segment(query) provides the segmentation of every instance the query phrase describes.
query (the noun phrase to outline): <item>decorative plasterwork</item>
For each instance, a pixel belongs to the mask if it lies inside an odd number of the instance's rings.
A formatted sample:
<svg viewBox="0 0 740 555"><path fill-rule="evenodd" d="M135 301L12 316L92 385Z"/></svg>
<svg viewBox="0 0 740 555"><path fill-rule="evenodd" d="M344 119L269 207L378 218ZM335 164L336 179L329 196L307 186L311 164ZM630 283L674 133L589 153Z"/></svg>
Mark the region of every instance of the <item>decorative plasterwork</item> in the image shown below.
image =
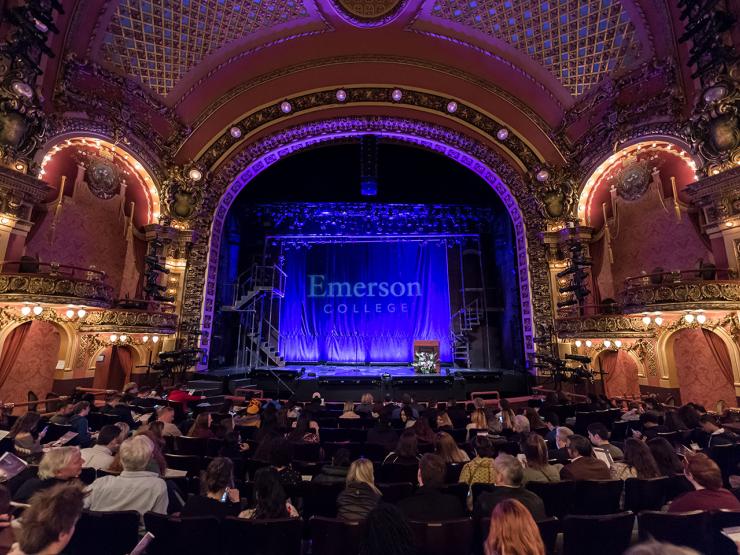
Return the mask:
<svg viewBox="0 0 740 555"><path fill-rule="evenodd" d="M655 337L654 326L643 324L641 317L633 317L622 315L594 315L596 316L573 318L560 318L555 321L555 330L559 338L596 338L616 334L620 337Z"/></svg>
<svg viewBox="0 0 740 555"><path fill-rule="evenodd" d="M111 309L109 310L91 312L80 327L81 332L101 332L154 333L166 335L176 333L178 316L173 312L157 312L137 310Z"/></svg>
<svg viewBox="0 0 740 555"><path fill-rule="evenodd" d="M705 230L710 232L720 230L722 226L731 227L740 223L740 165L730 170L704 178L688 186L686 190L695 205L702 209L704 217L702 224Z"/></svg>
<svg viewBox="0 0 740 555"><path fill-rule="evenodd" d="M113 292L112 287L102 281L78 279L63 275L56 275L47 274L43 275L2 273L0 277L0 302L23 302L69 304L82 304L86 306L106 307L111 305L113 300Z"/></svg>
<svg viewBox="0 0 740 555"><path fill-rule="evenodd" d="M374 27L384 25L393 20L400 12L407 0L331 0L331 2L340 16L347 21L359 27Z"/></svg>
<svg viewBox="0 0 740 555"><path fill-rule="evenodd" d="M204 60L208 55L237 40L261 30L309 16L302 0L265 0L246 3L234 0L202 0L153 2L149 0L120 0L103 40L103 54L105 60L122 73L134 76L151 89L164 96L170 91L189 70Z"/></svg>
<svg viewBox="0 0 740 555"><path fill-rule="evenodd" d="M438 0L432 3L431 16L454 22L506 43L535 60L550 71L575 96L583 94L612 71L623 65L630 56L637 57L640 46L634 39L634 27L620 0L546 0L538 2L487 0Z"/></svg>
<svg viewBox="0 0 740 555"><path fill-rule="evenodd" d="M526 351L531 354L534 348L534 336L540 334L539 323L551 321L549 278L543 249L537 234L544 229L543 219L521 176L484 145L449 129L423 122L389 118L343 118L312 123L288 129L249 146L218 171L207 193L198 222L201 227L211 226L210 237L205 235L194 244L190 254L183 304L182 326L201 324L201 347L208 348L215 309L215 292L220 244L223 226L228 209L240 191L262 170L293 152L325 142L370 133L418 145L443 154L475 171L494 188L511 214L515 230L518 256L521 303ZM190 336L190 345L195 345L197 337Z"/></svg>
<svg viewBox="0 0 740 555"><path fill-rule="evenodd" d="M666 282L659 285L631 285L623 292L622 303L626 312L634 312L670 310L694 310L698 309L711 310L740 310L740 281L735 280L723 281L711 281L683 282L672 283Z"/></svg>

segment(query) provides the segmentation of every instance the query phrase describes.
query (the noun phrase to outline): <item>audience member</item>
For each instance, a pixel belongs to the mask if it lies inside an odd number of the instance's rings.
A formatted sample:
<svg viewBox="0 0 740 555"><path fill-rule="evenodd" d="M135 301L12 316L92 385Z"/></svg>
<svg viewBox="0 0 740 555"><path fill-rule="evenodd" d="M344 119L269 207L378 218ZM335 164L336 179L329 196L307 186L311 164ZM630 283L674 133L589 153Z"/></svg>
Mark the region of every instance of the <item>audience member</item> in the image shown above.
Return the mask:
<svg viewBox="0 0 740 555"><path fill-rule="evenodd" d="M550 460L554 460L559 464L564 465L570 463L570 456L567 447L568 438L575 434L572 430L564 426L559 426L556 430L555 449L548 452L548 457Z"/></svg>
<svg viewBox="0 0 740 555"><path fill-rule="evenodd" d="M82 513L84 493L78 484L58 484L35 494L30 501L30 507L23 512L22 522L15 532L17 542L12 548L9 555L55 555L63 552L73 535L76 523Z"/></svg>
<svg viewBox="0 0 740 555"><path fill-rule="evenodd" d="M97 470L108 470L114 460L114 455L118 448L119 442L120 429L114 425L105 425L100 430L94 446L80 450L83 461L83 467L88 468L94 468Z"/></svg>
<svg viewBox="0 0 740 555"><path fill-rule="evenodd" d="M85 505L89 510L98 511L135 510L142 515L149 511L166 514L168 506L168 495L167 486L158 473L146 469L151 463L155 447L151 439L145 435L138 435L123 442L119 449L119 456L123 470L119 476L104 476L95 480L88 488L89 495L85 500Z"/></svg>
<svg viewBox="0 0 740 555"><path fill-rule="evenodd" d="M432 454L424 454L419 462L418 479L419 487L413 495L398 502L398 508L409 520L420 521L437 521L465 517L465 510L458 497L441 492L446 473L446 464L439 456Z"/></svg>
<svg viewBox="0 0 740 555"><path fill-rule="evenodd" d="M407 393L402 395L401 402L393 411L392 415L392 419L401 419L401 413L403 408L408 408L410 413L411 418L415 420L419 418L419 413L417 409L412 406L413 400L410 394Z"/></svg>
<svg viewBox="0 0 740 555"><path fill-rule="evenodd" d="M361 397L361 402L355 410L356 413L364 417L371 417L374 410L374 404L375 404L373 396L371 393L364 393Z"/></svg>
<svg viewBox="0 0 740 555"><path fill-rule="evenodd" d="M389 453L384 460L382 464L418 464L419 460L418 445L417 436L413 430L404 430L400 437L396 446L395 450Z"/></svg>
<svg viewBox="0 0 740 555"><path fill-rule="evenodd" d="M41 457L43 450L41 440L45 437L46 431L46 427L36 435L38 425L40 421L40 414L33 411L30 411L18 418L9 431L8 438L13 440L15 453L20 457L31 463L37 462Z"/></svg>
<svg viewBox="0 0 740 555"><path fill-rule="evenodd" d="M527 507L518 500L512 498L504 499L496 504L490 516L490 523L489 532L484 544L485 555L545 555L544 543L536 523Z"/></svg>
<svg viewBox="0 0 740 555"><path fill-rule="evenodd" d="M738 437L735 433L720 426L715 418L708 414L700 416L701 427L708 436L707 447L709 448L722 445L732 445L738 442Z"/></svg>
<svg viewBox="0 0 740 555"><path fill-rule="evenodd" d="M406 519L396 506L390 504L382 503L368 514L365 524L365 529L361 543L359 555L416 555L413 533Z"/></svg>
<svg viewBox="0 0 740 555"><path fill-rule="evenodd" d="M233 463L229 458L217 457L212 460L201 476L201 494L189 497L181 512L181 516L186 517L212 516L221 519L230 516L238 516L240 512L240 499L239 490L234 486Z"/></svg>
<svg viewBox="0 0 740 555"><path fill-rule="evenodd" d="M496 415L500 422L503 430L513 430L515 413L511 408L510 403L507 399L500 399L499 404L500 411Z"/></svg>
<svg viewBox="0 0 740 555"><path fill-rule="evenodd" d="M615 462L624 458L624 454L620 448L614 445L609 442L610 433L604 424L600 422L594 422L587 427L588 438L594 446L601 448L608 452Z"/></svg>
<svg viewBox="0 0 740 555"><path fill-rule="evenodd" d="M297 518L299 515L297 511L289 501L285 491L281 482L281 478L273 468L261 468L256 472L255 479L255 495L256 503L254 508L243 511L238 517L242 518L258 520L284 518L290 517Z"/></svg>
<svg viewBox="0 0 740 555"><path fill-rule="evenodd" d="M615 462L611 469L611 473L614 479L626 480L627 478L650 479L660 477L661 475L660 471L648 445L642 441L634 438L629 438L625 441L624 462Z"/></svg>
<svg viewBox="0 0 740 555"><path fill-rule="evenodd" d="M276 439L271 442L271 449L269 461L282 486L295 486L301 482L301 475L292 468L293 448L289 441L282 439Z"/></svg>
<svg viewBox="0 0 740 555"><path fill-rule="evenodd" d="M470 415L470 423L466 425L468 441L471 437L479 431L487 433L488 431L488 423L484 409L475 409Z"/></svg>
<svg viewBox="0 0 740 555"><path fill-rule="evenodd" d="M73 409L73 413L69 420L69 424L72 428L72 430L78 434L76 437L77 443L82 447L88 447L92 442L87 415L90 413L91 405L88 401L81 401L76 403Z"/></svg>
<svg viewBox="0 0 740 555"><path fill-rule="evenodd" d="M522 451L526 458L526 466L523 473L523 484L531 481L542 482L555 482L560 481L560 471L564 465L558 464L549 464L547 446L545 441L538 433L530 433L526 438L522 445Z"/></svg>
<svg viewBox="0 0 740 555"><path fill-rule="evenodd" d="M429 411L424 411L421 415L412 429L417 437L418 441L428 444L433 444L436 439L435 433L430 423L430 418L436 419L436 413L433 414Z"/></svg>
<svg viewBox="0 0 740 555"><path fill-rule="evenodd" d="M119 393L115 393L106 397L106 404L101 409L101 413L108 414L116 416L118 420L124 422L129 425L130 428L135 428L136 424L133 418L130 406L122 403L123 396Z"/></svg>
<svg viewBox="0 0 740 555"><path fill-rule="evenodd" d="M469 462L469 457L466 452L459 448L457 444L451 435L445 432L439 432L436 434L435 445L435 453L443 459L447 463L462 463Z"/></svg>
<svg viewBox="0 0 740 555"><path fill-rule="evenodd" d="M198 414L198 415L189 430L186 436L205 439L215 438L214 434L211 428L212 418L210 413L205 412Z"/></svg>
<svg viewBox="0 0 740 555"><path fill-rule="evenodd" d="M346 482L351 459L350 450L343 448L339 448L332 457L331 464L324 464L321 469L320 473L313 478L312 482L323 484L337 484Z"/></svg>
<svg viewBox="0 0 740 555"><path fill-rule="evenodd" d="M453 422L452 422L447 411L447 407L445 403L437 403L437 410L436 429L439 431L443 430L448 431L454 428Z"/></svg>
<svg viewBox="0 0 740 555"><path fill-rule="evenodd" d="M657 437L646 441L655 461L661 476L673 476L682 475L684 470L683 466L672 445L665 438Z"/></svg>
<svg viewBox="0 0 740 555"><path fill-rule="evenodd" d="M343 413L338 417L341 419L358 419L362 416L356 412L355 413L354 403L353 401L344 401Z"/></svg>
<svg viewBox="0 0 740 555"><path fill-rule="evenodd" d="M157 410L157 421L164 424L163 430L162 432L163 436L173 436L178 437L182 435L182 433L178 427L174 424L175 416L175 412L173 408L169 406L163 406Z"/></svg>
<svg viewBox="0 0 740 555"><path fill-rule="evenodd" d="M652 539L645 542L639 543L626 550L623 555L701 555L698 551L684 546L677 546L669 543L661 542Z"/></svg>
<svg viewBox="0 0 740 555"><path fill-rule="evenodd" d="M531 431L533 431L549 429L546 424L542 419L536 409L532 407L526 407L524 415L529 422L529 426Z"/></svg>
<svg viewBox="0 0 740 555"><path fill-rule="evenodd" d="M665 413L664 420L664 424L668 432L683 432L689 430L688 426L684 423L679 414L678 410L670 410Z"/></svg>
<svg viewBox="0 0 740 555"><path fill-rule="evenodd" d="M60 407L54 415L50 418L50 423L58 425L69 425L69 421L72 415L74 407L74 403L69 400L61 403Z"/></svg>
<svg viewBox="0 0 740 555"><path fill-rule="evenodd" d="M464 465L460 473L459 482L464 483L470 486L475 483L485 483L490 484L494 483L494 477L493 460L496 455L496 451L492 442L487 436L476 436L473 440L471 445L475 455L473 459L468 463Z"/></svg>
<svg viewBox="0 0 740 555"><path fill-rule="evenodd" d="M684 512L697 510L714 511L723 509L736 511L740 510L740 501L730 492L722 487L723 483L721 472L716 463L704 454L700 453L689 456L684 463L685 475L695 490L681 495L671 502L668 508L668 512Z"/></svg>
<svg viewBox="0 0 740 555"><path fill-rule="evenodd" d="M548 430L547 434L545 435L545 439L548 444L549 449L555 449L555 443L557 428L560 424L560 420L558 415L554 412L544 412L542 417L546 426Z"/></svg>
<svg viewBox="0 0 740 555"><path fill-rule="evenodd" d="M320 439L318 432L318 423L314 427L311 413L307 412L302 414L296 421L292 430L286 436L289 441L296 443L308 443L312 444L319 443Z"/></svg>
<svg viewBox="0 0 740 555"><path fill-rule="evenodd" d="M188 408L188 403L192 401L197 401L202 399L202 396L192 395L188 392L186 383L181 385L171 390L167 395L167 400L171 402L181 403L183 410L187 412Z"/></svg>
<svg viewBox="0 0 740 555"><path fill-rule="evenodd" d="M392 428L390 419L386 415L381 414L378 419L376 425L367 432L367 443L370 444L380 445L389 450L393 449L397 444L399 437L397 432Z"/></svg>
<svg viewBox="0 0 740 555"><path fill-rule="evenodd" d="M659 413L655 411L647 411L640 416L640 421L642 425L642 432L633 431L633 435L639 438L644 437L648 439L655 437L660 433L667 433L668 429L660 423L661 419Z"/></svg>
<svg viewBox="0 0 740 555"><path fill-rule="evenodd" d="M582 436L574 434L568 438L568 451L571 462L561 469L561 479L566 480L608 480L612 478L609 469L605 463L594 458L591 444L588 439Z"/></svg>
<svg viewBox="0 0 740 555"><path fill-rule="evenodd" d="M465 407L457 402L454 398L448 400L447 405L447 413L453 425L454 430L464 428L467 422L467 415L465 411Z"/></svg>
<svg viewBox="0 0 740 555"><path fill-rule="evenodd" d="M55 485L73 480L79 477L83 463L79 448L69 446L50 449L43 455L38 470L38 476L25 481L15 493L14 502L26 503L34 493L47 489Z"/></svg>
<svg viewBox="0 0 740 555"><path fill-rule="evenodd" d="M400 408L399 418L400 422L404 425L404 428L409 428L413 427L416 423L416 417L413 410L410 406L404 406Z"/></svg>
<svg viewBox="0 0 740 555"><path fill-rule="evenodd" d="M346 487L339 495L337 499L337 516L342 519L356 521L364 520L367 516L377 505L381 498L381 493L374 483L374 468L371 461L361 458L351 463L346 479Z"/></svg>
<svg viewBox="0 0 740 555"><path fill-rule="evenodd" d="M508 440L519 443L525 439L529 435L530 431L530 427L529 420L523 415L517 415L514 417L513 428L513 433L509 435Z"/></svg>
<svg viewBox="0 0 740 555"><path fill-rule="evenodd" d="M521 502L529 511L535 520L540 520L546 518L544 504L541 498L524 487L523 482L524 469L517 458L507 454L499 454L494 461L494 481L496 486L492 491L483 493L475 502L474 514L479 518L487 517L498 503L506 499L515 499Z"/></svg>

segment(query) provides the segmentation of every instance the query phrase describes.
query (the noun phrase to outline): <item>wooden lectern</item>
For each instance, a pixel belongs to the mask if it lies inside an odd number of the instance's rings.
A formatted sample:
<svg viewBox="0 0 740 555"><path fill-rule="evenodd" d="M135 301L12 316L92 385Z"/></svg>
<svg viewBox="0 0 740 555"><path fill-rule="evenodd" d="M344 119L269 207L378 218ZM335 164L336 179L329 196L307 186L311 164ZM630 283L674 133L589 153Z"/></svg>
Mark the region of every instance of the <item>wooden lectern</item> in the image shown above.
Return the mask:
<svg viewBox="0 0 740 555"><path fill-rule="evenodd" d="M441 369L440 358L440 344L438 340L414 340L413 347L414 361L416 358L416 353L420 352L436 354L437 359L436 368L436 373L440 373Z"/></svg>

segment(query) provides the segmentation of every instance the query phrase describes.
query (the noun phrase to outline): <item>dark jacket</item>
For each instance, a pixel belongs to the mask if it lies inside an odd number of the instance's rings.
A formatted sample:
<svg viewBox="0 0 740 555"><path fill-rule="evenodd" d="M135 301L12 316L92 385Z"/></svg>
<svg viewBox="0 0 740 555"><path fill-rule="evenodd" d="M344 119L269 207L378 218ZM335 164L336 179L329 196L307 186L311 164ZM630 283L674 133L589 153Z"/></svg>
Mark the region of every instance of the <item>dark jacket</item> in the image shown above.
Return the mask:
<svg viewBox="0 0 740 555"><path fill-rule="evenodd" d="M391 428L373 428L368 430L366 443L380 445L391 451L396 445L398 441L398 433Z"/></svg>
<svg viewBox="0 0 740 555"><path fill-rule="evenodd" d="M567 465L570 462L568 450L565 447L563 448L552 449L548 451L548 458L551 462L553 459L559 464Z"/></svg>
<svg viewBox="0 0 740 555"><path fill-rule="evenodd" d="M92 438L89 432L89 424L87 418L78 414L70 418L70 425L72 426L72 430L78 434L75 439L80 447L85 448L90 446Z"/></svg>
<svg viewBox="0 0 740 555"><path fill-rule="evenodd" d="M235 517L239 515L241 509L239 503L233 503L229 501L223 503L218 500L202 495L196 495L189 498L180 512L182 517L196 517L209 516L217 518L220 520L228 516Z"/></svg>
<svg viewBox="0 0 740 555"><path fill-rule="evenodd" d="M409 520L418 521L438 521L462 518L466 516L465 510L459 498L454 495L442 493L439 489L428 486L422 486L413 495L398 502L398 508Z"/></svg>
<svg viewBox="0 0 740 555"><path fill-rule="evenodd" d="M115 406L106 405L101 409L101 413L106 414L113 415L121 421L129 425L130 428L136 428L138 425L133 419L130 406L123 404L119 404Z"/></svg>
<svg viewBox="0 0 740 555"><path fill-rule="evenodd" d="M52 478L42 479L37 477L26 480L18 489L13 497L13 501L21 503L27 503L31 496L37 492L47 489L55 485L65 483L65 481L57 478Z"/></svg>
<svg viewBox="0 0 740 555"><path fill-rule="evenodd" d="M592 457L588 457L582 456L562 468L560 474L562 480L611 480L612 478L609 469L605 463Z"/></svg>
<svg viewBox="0 0 740 555"><path fill-rule="evenodd" d="M492 511L497 504L507 499L514 499L522 503L530 512L535 521L545 519L547 516L545 510L544 503L540 497L524 487L513 487L497 486L490 492L483 493L475 503L474 514L476 518L490 518Z"/></svg>
<svg viewBox="0 0 740 555"><path fill-rule="evenodd" d="M337 498L337 517L343 519L356 521L365 519L370 511L376 507L382 496L371 489L368 484L360 482L353 482L347 486L345 490L341 492Z"/></svg>
<svg viewBox="0 0 740 555"><path fill-rule="evenodd" d="M313 478L312 482L323 484L341 484L345 482L349 468L345 466L324 465L320 473Z"/></svg>

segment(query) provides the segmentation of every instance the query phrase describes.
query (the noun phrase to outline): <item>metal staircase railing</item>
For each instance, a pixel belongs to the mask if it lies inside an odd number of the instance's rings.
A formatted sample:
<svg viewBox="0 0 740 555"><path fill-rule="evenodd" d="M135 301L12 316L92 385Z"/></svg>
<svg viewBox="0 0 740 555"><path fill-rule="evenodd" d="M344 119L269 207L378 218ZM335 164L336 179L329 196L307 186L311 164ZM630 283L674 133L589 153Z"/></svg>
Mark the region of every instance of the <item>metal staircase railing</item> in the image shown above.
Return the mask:
<svg viewBox="0 0 740 555"><path fill-rule="evenodd" d="M476 298L452 315L453 345L453 362L457 365L461 365L466 368L470 368L470 359L471 345L473 338L473 334L481 325L484 314L480 298Z"/></svg>

